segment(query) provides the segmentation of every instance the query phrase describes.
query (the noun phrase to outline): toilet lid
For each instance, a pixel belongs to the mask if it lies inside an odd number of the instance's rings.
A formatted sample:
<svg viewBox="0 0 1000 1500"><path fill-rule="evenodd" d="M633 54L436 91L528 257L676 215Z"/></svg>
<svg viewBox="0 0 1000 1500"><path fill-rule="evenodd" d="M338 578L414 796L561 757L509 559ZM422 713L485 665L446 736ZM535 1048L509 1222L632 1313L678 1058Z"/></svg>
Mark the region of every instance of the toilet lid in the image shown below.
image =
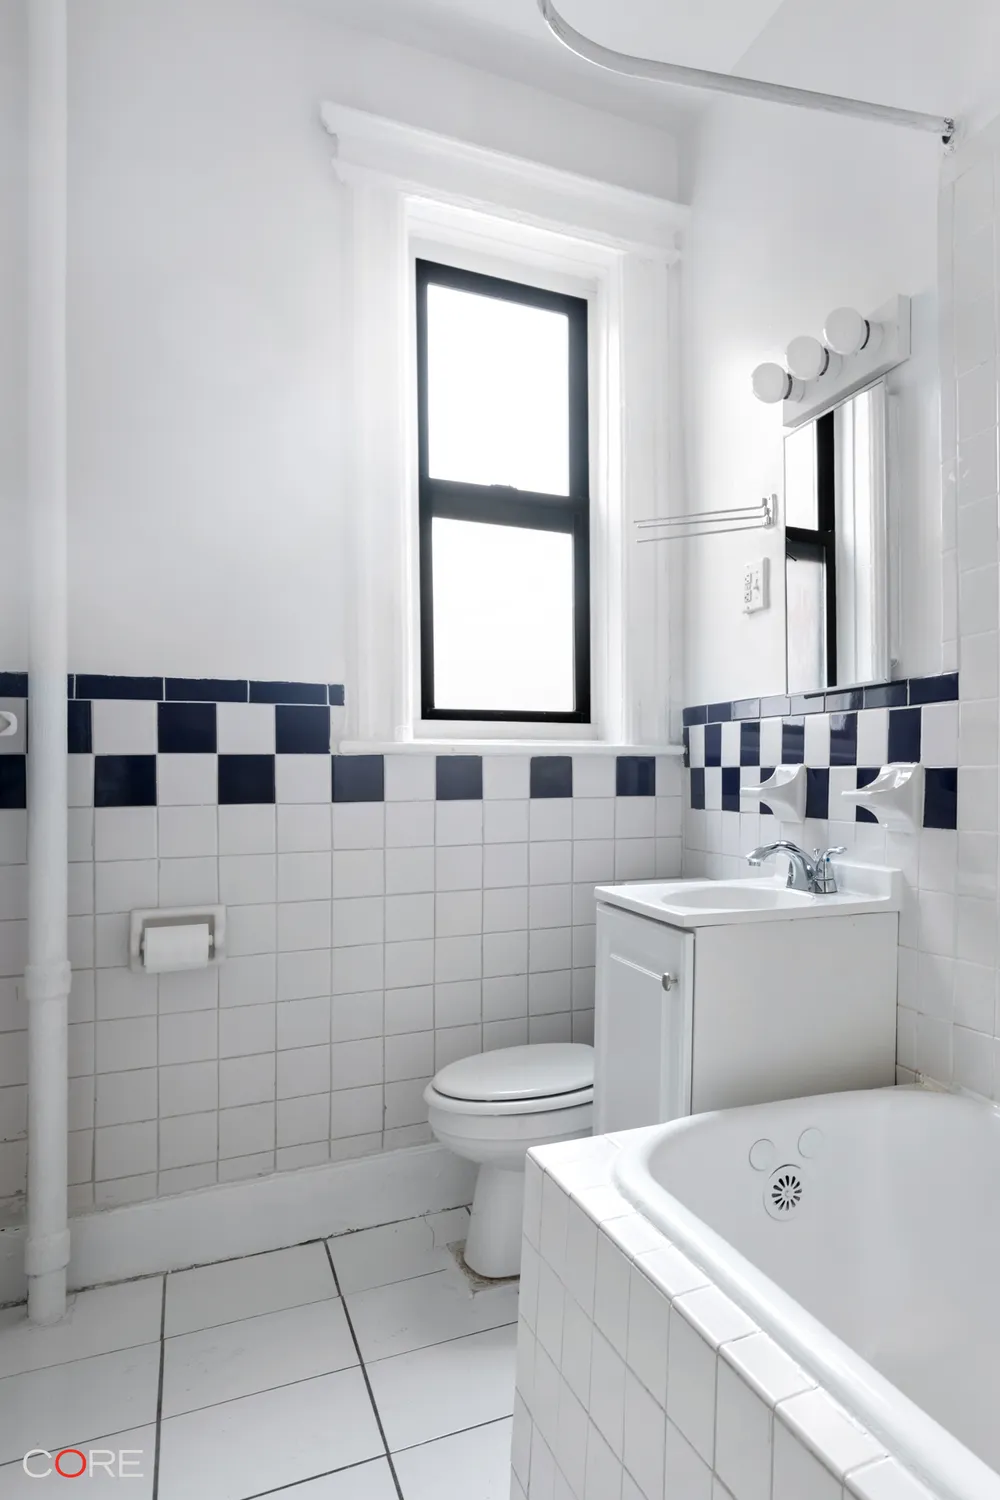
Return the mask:
<svg viewBox="0 0 1000 1500"><path fill-rule="evenodd" d="M528 1100L570 1093L592 1087L594 1078L594 1055L592 1046L572 1043L548 1044L540 1043L491 1051L467 1057L445 1066L436 1076L433 1086L438 1093L461 1100L477 1101Z"/></svg>

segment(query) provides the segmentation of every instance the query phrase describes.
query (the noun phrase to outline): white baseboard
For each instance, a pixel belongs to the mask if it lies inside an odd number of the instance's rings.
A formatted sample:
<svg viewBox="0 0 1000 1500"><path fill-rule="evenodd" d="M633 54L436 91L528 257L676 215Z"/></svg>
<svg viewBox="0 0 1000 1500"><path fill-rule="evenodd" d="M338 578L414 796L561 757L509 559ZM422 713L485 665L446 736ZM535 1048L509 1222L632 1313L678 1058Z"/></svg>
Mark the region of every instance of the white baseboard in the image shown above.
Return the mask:
<svg viewBox="0 0 1000 1500"><path fill-rule="evenodd" d="M217 1186L72 1218L69 1288L76 1289L284 1247L310 1240L468 1204L472 1198L476 1168L435 1143ZM21 1226L0 1230L0 1305L22 1300L27 1293L23 1265L25 1229Z"/></svg>

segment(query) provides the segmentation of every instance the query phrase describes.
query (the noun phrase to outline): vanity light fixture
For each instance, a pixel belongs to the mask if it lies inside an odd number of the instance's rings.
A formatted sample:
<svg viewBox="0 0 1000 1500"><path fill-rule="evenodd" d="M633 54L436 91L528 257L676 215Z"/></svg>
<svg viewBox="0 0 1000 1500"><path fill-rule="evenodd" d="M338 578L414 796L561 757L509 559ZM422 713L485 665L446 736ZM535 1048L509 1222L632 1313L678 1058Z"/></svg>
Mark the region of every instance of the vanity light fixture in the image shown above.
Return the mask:
<svg viewBox="0 0 1000 1500"><path fill-rule="evenodd" d="M815 380L828 373L835 373L839 370L841 362L839 354L811 335L802 335L793 339L786 348L786 364L793 377L805 382Z"/></svg>
<svg viewBox="0 0 1000 1500"><path fill-rule="evenodd" d="M882 341L882 326L865 318L855 308L841 306L830 313L824 326L824 340L831 350L844 357L851 357L865 350L872 354L878 349Z"/></svg>
<svg viewBox="0 0 1000 1500"><path fill-rule="evenodd" d="M752 386L754 395L760 400L768 404L775 404L787 400L799 400L804 392L801 383L781 365L774 362L765 362L755 368L752 375Z"/></svg>

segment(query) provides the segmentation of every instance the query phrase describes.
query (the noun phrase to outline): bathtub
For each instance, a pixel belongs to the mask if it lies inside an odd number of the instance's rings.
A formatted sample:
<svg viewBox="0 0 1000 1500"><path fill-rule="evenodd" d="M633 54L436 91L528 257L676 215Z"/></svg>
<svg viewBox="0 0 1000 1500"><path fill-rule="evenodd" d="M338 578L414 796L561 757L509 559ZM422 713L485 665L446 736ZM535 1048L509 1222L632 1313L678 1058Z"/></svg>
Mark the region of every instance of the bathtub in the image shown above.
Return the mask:
<svg viewBox="0 0 1000 1500"><path fill-rule="evenodd" d="M944 1500L1000 1500L1000 1110L968 1099L913 1089L883 1089L752 1106L678 1120L623 1146L613 1172L619 1192L674 1243L898 1459Z"/></svg>

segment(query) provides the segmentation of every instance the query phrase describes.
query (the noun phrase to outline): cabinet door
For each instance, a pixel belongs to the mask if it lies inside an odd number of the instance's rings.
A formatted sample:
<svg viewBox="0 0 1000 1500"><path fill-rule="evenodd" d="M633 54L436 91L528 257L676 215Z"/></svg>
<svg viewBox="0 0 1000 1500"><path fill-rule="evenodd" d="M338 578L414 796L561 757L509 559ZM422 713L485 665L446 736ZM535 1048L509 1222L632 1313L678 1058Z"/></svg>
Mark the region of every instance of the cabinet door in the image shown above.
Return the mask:
<svg viewBox="0 0 1000 1500"><path fill-rule="evenodd" d="M664 1122L690 1112L691 1032L694 936L620 909L599 904L597 918L597 964L595 1018L595 1133L604 1133Z"/></svg>

